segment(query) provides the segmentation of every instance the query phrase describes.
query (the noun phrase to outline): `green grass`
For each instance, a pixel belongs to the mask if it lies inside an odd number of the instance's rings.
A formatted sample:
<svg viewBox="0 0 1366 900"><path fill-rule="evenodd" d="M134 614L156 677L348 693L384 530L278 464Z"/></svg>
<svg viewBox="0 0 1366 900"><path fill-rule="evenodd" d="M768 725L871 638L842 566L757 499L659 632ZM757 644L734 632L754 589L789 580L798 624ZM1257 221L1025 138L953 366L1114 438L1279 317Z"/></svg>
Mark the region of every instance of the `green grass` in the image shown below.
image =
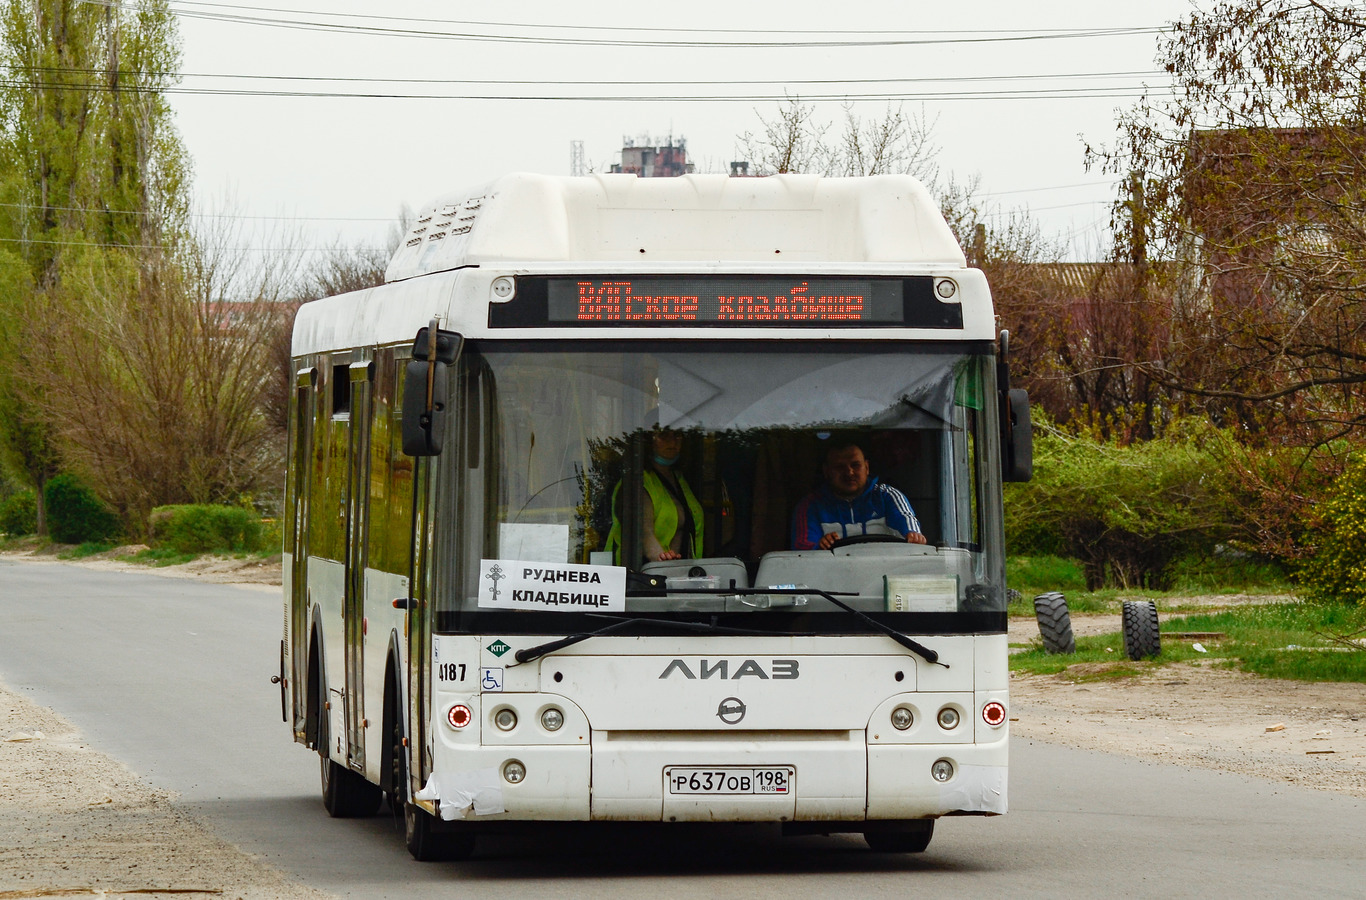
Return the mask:
<svg viewBox="0 0 1366 900"><path fill-rule="evenodd" d="M1205 606L1182 602L1192 596L1229 595L1288 595L1296 592L1279 567L1254 560L1234 557L1211 557L1207 559L1181 561L1173 566L1174 587L1166 592L1149 589L1107 587L1096 591L1086 591L1082 567L1074 560L1052 556L1024 557L1007 557L1007 586L1020 592L1020 599L1009 605L1009 615L1030 617L1034 616L1033 597L1054 590L1064 593L1070 611L1076 613L1120 613L1123 600L1153 599L1161 612L1197 611Z"/></svg>
<svg viewBox="0 0 1366 900"><path fill-rule="evenodd" d="M108 542L85 542L58 553L58 558L63 560L72 559L81 559L109 551L115 548L116 544Z"/></svg>
<svg viewBox="0 0 1366 900"><path fill-rule="evenodd" d="M201 554L183 553L171 548L145 548L136 552L118 557L120 561L159 567L182 564L192 561L198 558Z"/></svg>
<svg viewBox="0 0 1366 900"><path fill-rule="evenodd" d="M1163 664L1196 660L1219 661L1262 676L1305 681L1366 682L1366 650L1334 649L1342 646L1329 636L1357 634L1366 628L1366 609L1343 605L1281 603L1264 605L1242 606L1209 613L1173 618L1162 624L1163 635L1173 632L1222 632L1226 637L1202 642L1208 652L1203 654L1195 650L1192 642L1163 637L1161 654L1156 660L1135 662L1126 659L1120 633L1077 639L1077 655L1046 654L1037 640L1029 648L1010 657L1011 670L1039 674L1054 674L1066 671L1076 680L1129 677Z"/></svg>
<svg viewBox="0 0 1366 900"><path fill-rule="evenodd" d="M1074 560L1053 556L1007 556L1006 575L1007 585L1029 598L1050 591L1061 591L1065 593L1081 592L1085 590L1085 579L1080 565Z"/></svg>

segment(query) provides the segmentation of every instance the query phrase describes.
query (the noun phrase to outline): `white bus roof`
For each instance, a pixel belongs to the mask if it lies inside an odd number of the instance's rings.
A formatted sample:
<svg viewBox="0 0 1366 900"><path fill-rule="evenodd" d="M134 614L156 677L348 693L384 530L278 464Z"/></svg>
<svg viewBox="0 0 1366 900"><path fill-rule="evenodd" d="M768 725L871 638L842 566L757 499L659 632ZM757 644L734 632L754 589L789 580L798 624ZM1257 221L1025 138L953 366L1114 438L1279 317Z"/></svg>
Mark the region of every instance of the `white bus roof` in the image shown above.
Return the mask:
<svg viewBox="0 0 1366 900"><path fill-rule="evenodd" d="M653 262L894 263L963 268L967 261L933 198L919 181L905 174L843 179L798 174L744 179L711 174L652 179L620 174L573 177L520 173L507 175L469 192L445 196L423 210L387 266L386 282L469 266L574 261L609 261L648 265Z"/></svg>

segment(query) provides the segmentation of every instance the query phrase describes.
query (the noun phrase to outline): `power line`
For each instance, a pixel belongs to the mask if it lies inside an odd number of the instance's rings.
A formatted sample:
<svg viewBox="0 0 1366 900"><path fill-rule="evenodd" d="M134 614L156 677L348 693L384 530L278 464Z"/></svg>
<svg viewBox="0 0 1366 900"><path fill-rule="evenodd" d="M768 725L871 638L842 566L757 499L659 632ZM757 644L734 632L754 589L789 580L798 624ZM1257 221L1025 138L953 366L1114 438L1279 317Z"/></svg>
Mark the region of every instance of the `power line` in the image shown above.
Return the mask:
<svg viewBox="0 0 1366 900"><path fill-rule="evenodd" d="M123 86L117 89L127 93L156 93L189 96L220 96L402 100L440 100L592 102L782 102L791 98L812 102L831 101L931 101L935 102L1007 100L1135 99L1154 92L1147 85L1118 85L1097 87L982 90L954 92L841 92L808 94L796 97L787 93L701 94L680 94L674 95L538 93L532 94L465 93L461 94L347 91L316 91L146 86ZM0 86L61 91L113 92L107 84L92 82L83 84L39 83L12 79L0 82Z"/></svg>
<svg viewBox="0 0 1366 900"><path fill-rule="evenodd" d="M908 33L883 30L831 29L746 29L631 26L504 22L440 19L429 17L392 16L364 13L345 13L315 10L304 10L188 0L176 0L176 5L185 6L302 15L321 15L334 18L433 23L445 25L516 28L531 30L591 31L637 33L734 34L759 35L789 34L808 35L886 35L890 33ZM1080 27L1044 29L972 29L973 34L1011 35L1049 33L1058 35L1095 32L1097 28ZM909 33L964 35L964 29L925 29ZM1113 30L1153 29L1159 31L1169 30L1167 26L1118 26ZM119 5L108 0L99 0L96 5Z"/></svg>
<svg viewBox="0 0 1366 900"><path fill-rule="evenodd" d="M157 250L168 251L174 249L167 245L143 245L109 242L58 240L15 238L0 238L0 243L55 246L88 247L128 250ZM235 252L323 253L331 253L339 248L333 247L310 248L234 246L213 249ZM342 249L347 252L392 253L389 248L377 248L347 247Z"/></svg>
<svg viewBox="0 0 1366 900"><path fill-rule="evenodd" d="M182 1L174 11L181 18L286 29L349 34L473 42L565 46L621 47L659 49L825 49L977 44L1158 34L1167 30L1167 26L1144 26L1055 30L1044 29L988 33L962 31L928 37L911 37L925 32L880 33L876 32L833 32L843 34L878 35L864 39L813 40L669 40L638 38L607 38L504 34L472 31L444 31L333 22L301 18L284 18L183 8L194 4ZM299 16L359 17L348 14L211 4L216 9L239 9ZM771 35L776 32L759 30L737 31L706 30L710 33L727 33L741 35ZM374 21L433 21L428 19L363 16ZM113 0L81 0L98 6L123 6ZM684 33L680 30L641 28L638 33ZM503 23L494 27L534 28L538 26ZM479 27L482 23L451 22L459 25ZM566 26L539 26L543 28L559 27L568 31ZM830 32L799 32L805 34Z"/></svg>
<svg viewBox="0 0 1366 900"><path fill-rule="evenodd" d="M340 216L336 217L297 215L263 215L216 213L187 213L191 218L241 220L318 221L373 222L397 223L400 217L396 215L391 217L360 217ZM44 209L52 211L86 213L92 215L137 215L152 216L161 215L158 211L146 210L112 210L100 208L74 207L43 207L30 203L0 203L0 208L31 209Z"/></svg>
<svg viewBox="0 0 1366 900"><path fill-rule="evenodd" d="M517 86L542 85L567 86L615 86L625 84L637 86L660 86L671 85L704 87L760 85L791 86L797 85L963 83L1126 78L1147 76L1162 77L1168 74L1159 70L1135 70L1117 72L1012 74L1004 75L860 78L834 79L721 79L622 80L458 79L269 74L212 72L136 72L132 74L158 78L189 78L346 83ZM29 72L106 76L108 70L70 67L32 67L0 63L0 68Z"/></svg>

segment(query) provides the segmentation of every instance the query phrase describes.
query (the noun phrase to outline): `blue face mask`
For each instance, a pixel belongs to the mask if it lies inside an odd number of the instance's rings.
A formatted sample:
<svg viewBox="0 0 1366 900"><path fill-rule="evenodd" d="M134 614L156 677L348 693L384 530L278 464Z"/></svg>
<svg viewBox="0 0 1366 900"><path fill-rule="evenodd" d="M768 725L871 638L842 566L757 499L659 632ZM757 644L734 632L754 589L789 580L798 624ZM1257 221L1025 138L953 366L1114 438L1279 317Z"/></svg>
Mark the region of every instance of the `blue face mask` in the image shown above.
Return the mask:
<svg viewBox="0 0 1366 900"><path fill-rule="evenodd" d="M653 462L657 465L669 467L675 464L680 456L676 455L670 457L663 457L657 454L653 455Z"/></svg>

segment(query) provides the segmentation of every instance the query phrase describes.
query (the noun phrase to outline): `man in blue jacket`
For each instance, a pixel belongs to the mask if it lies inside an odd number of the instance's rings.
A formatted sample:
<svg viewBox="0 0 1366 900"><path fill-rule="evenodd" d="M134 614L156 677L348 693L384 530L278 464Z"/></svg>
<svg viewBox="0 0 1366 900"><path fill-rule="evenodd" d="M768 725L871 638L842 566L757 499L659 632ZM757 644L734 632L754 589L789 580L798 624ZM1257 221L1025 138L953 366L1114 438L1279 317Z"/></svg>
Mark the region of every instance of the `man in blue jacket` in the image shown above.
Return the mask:
<svg viewBox="0 0 1366 900"><path fill-rule="evenodd" d="M792 527L792 547L799 550L818 549L827 550L843 538L867 534L896 535L909 543L924 544L926 540L908 499L897 489L870 477L868 463L860 447L847 443L830 447L822 469L826 484L800 502L794 511Z"/></svg>

